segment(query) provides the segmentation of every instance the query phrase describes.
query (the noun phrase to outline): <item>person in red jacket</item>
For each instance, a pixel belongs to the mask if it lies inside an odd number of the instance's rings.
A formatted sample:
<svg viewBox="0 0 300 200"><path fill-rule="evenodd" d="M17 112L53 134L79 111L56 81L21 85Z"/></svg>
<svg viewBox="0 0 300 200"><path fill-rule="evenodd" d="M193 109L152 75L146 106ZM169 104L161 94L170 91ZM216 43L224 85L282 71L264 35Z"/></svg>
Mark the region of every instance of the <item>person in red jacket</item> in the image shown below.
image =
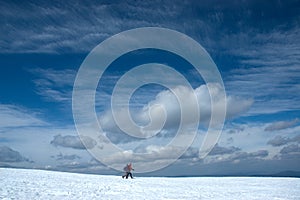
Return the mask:
<svg viewBox="0 0 300 200"><path fill-rule="evenodd" d="M122 176L122 178L126 177L127 180L129 175L132 179L133 177L131 171L135 169L132 168L132 164L130 163L128 164L124 167L125 175Z"/></svg>

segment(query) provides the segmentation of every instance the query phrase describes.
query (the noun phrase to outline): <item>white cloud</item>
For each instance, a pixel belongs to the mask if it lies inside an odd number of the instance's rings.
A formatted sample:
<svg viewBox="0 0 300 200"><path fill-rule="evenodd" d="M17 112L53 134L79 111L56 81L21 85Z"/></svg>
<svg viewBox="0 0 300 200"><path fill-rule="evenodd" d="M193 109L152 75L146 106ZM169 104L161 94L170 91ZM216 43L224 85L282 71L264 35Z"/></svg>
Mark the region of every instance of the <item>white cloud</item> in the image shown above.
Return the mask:
<svg viewBox="0 0 300 200"><path fill-rule="evenodd" d="M45 126L49 125L48 123L42 120L38 117L37 116L38 113L33 112L21 107L15 105L1 104L0 105L0 128L11 128L15 127L15 128L19 127L34 126Z"/></svg>
<svg viewBox="0 0 300 200"><path fill-rule="evenodd" d="M21 153L24 157L33 162L19 163L15 163L12 166L28 167L41 168L48 165L54 168L58 165L67 162L71 162L72 160L65 160L68 158L72 158L67 155L75 155L79 157L81 162L85 162L91 159L91 155L84 149L76 148L74 147L80 147L79 142L76 143L76 139L78 136L74 127L70 126L58 127L53 125L48 127L40 126L34 126L18 128L10 128L0 129L0 145L6 146L12 149ZM58 133L62 135L61 137L66 136L71 136L69 144L66 140L61 144L69 145L70 148L64 148L60 146L55 146L50 143ZM57 160L58 157L53 157L53 155L58 155L61 154L64 156L64 160ZM69 139L67 138L61 138L64 139Z"/></svg>
<svg viewBox="0 0 300 200"><path fill-rule="evenodd" d="M163 166L166 166L174 161L178 158L178 154L183 150L181 147L173 146L148 145L143 147L143 154L136 154L131 150L125 150L121 152L110 155L110 156L103 159L104 163L109 164L116 169L118 169L122 170L124 163L132 162L136 168L137 173L138 172L150 172L154 170L155 169L160 169L162 165Z"/></svg>
<svg viewBox="0 0 300 200"><path fill-rule="evenodd" d="M272 162L279 158L281 159L284 154L298 155L298 151L299 137L298 132L300 127L292 127L291 129L281 130L277 130L271 133L263 130L267 127L267 124L262 123L258 124L235 124L232 126L225 126L223 133L219 141L219 145L215 147L211 154L204 159L204 164L215 163L230 163L234 164L241 163ZM167 162L169 157L170 159L177 151L176 147L166 147L163 145L158 145L148 144L142 145L139 140L137 143L140 143L140 148L133 150L127 150L122 153L109 157L109 162L114 162L122 164L122 162L131 161L138 164L139 167L147 167L142 165L143 161L145 165L152 162ZM201 142L195 142L179 159L187 160L193 165L199 165L202 161L198 159L199 149ZM281 137L287 136L288 143L284 144L295 144L291 146L285 146L284 150L278 146L268 145L268 143L274 136L274 134L281 135ZM138 153L153 153L146 156L134 156L133 152ZM235 133L232 133L233 128L237 130ZM231 143L227 144L230 137ZM170 157L166 156L170 154ZM178 168L181 165L177 165ZM160 138L161 140L165 138Z"/></svg>
<svg viewBox="0 0 300 200"><path fill-rule="evenodd" d="M71 69L55 70L56 69L47 68L49 69L43 68L33 68L35 69L30 69L29 71L38 76L42 78L43 79L37 79L33 82L35 82L37 86L49 86L54 85L58 87L72 86L76 75L76 71ZM41 82L38 81L40 80Z"/></svg>
<svg viewBox="0 0 300 200"><path fill-rule="evenodd" d="M195 119L190 117L192 116L188 114L194 112L195 106L197 106L190 103L191 96L195 94L198 100L198 104L200 109L200 123L207 124L211 117L211 106L214 106L217 113L225 112L222 107L224 98L221 92L221 88L216 84L209 84L205 85L202 85L193 91L183 86L179 86L172 89L181 96L182 101L180 106L175 95L169 90L162 91L158 93L155 99L144 106L144 108L138 111L131 112L133 118L139 124L145 125L150 122L150 118L154 120L152 128L149 133L149 134L153 134L151 131L158 132L162 122L165 120L165 124L162 130L167 130L175 133L181 118L181 109L184 109L188 112L185 112L187 116L182 116L186 119L183 125L187 131L191 123L195 123ZM236 117L242 113L246 112L252 104L252 99L241 99L230 95L227 99L227 109L226 114L227 118L231 118ZM109 133L116 134L116 132L121 132L114 120L113 116L109 110L100 116L99 119L102 126L103 130ZM120 120L127 119L123 121L128 121L127 116L127 109L119 109L116 114ZM212 103L210 96L211 95L214 97ZM210 95L207 86L212 91ZM120 123L121 125L126 126L127 123ZM130 128L126 128L122 129L130 131ZM119 140L122 141L122 136L120 135ZM166 115L166 121L164 118Z"/></svg>
<svg viewBox="0 0 300 200"><path fill-rule="evenodd" d="M300 126L294 126L290 128L286 129L277 130L271 131L265 131L265 128L270 124L260 122L262 123L232 124L227 124L224 128L223 133L220 138L219 142L218 142L221 146L228 147L228 145L238 147L243 151L248 152L254 152L260 150L267 150L269 154L266 159L272 160L276 157L280 156L280 152L281 148L291 144L299 144L300 140L299 134ZM228 140L231 142L228 144Z"/></svg>
<svg viewBox="0 0 300 200"><path fill-rule="evenodd" d="M217 113L226 112L226 118L231 118L235 117L248 110L253 102L252 99L241 99L237 97L232 96L224 97L221 91L221 87L217 84L208 83L208 84L200 86L193 91L181 86L174 89L179 91L177 93L181 94L184 100L181 105L182 109L187 109L188 113L195 109L195 105L192 105L190 101L192 95L195 94L197 98L200 111L200 122L206 122L210 120L211 116L211 110L213 106ZM147 105L144 110L145 114L151 110L152 106L161 105L165 109L168 118L166 123L169 123L171 127L175 127L180 119L180 107L177 101L175 96L169 91L163 91L157 95L156 99ZM188 123L193 121L193 119L189 119L189 116L186 116ZM223 108L223 104L227 105L226 111ZM160 112L156 114L161 115ZM153 118L158 117L154 115ZM226 100L226 102L223 101Z"/></svg>

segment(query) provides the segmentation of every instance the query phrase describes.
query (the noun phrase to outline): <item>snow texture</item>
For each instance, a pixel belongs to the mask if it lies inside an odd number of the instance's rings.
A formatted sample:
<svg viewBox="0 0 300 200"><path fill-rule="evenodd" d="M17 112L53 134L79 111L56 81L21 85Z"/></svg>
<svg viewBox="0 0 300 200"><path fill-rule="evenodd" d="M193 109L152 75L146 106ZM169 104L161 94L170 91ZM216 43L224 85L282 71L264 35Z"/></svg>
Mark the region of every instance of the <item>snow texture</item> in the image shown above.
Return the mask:
<svg viewBox="0 0 300 200"><path fill-rule="evenodd" d="M49 171L17 169L6 169L0 168L0 199L102 199L183 199L228 199L232 200L237 199L262 199L266 200L271 199L279 199L300 200L300 179L296 178L284 178L228 177L198 177L176 178L154 177L138 177L134 179L122 179L121 176L93 175Z"/></svg>

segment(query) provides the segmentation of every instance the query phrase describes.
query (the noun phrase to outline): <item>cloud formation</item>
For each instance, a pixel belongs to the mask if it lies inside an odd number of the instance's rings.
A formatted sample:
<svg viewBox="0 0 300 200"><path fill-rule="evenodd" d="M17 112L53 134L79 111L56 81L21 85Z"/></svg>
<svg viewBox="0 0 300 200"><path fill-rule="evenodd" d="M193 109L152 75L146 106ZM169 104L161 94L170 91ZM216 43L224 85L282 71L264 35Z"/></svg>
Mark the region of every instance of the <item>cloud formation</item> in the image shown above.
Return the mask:
<svg viewBox="0 0 300 200"><path fill-rule="evenodd" d="M220 68L227 92L227 120L233 120L242 115L241 121L265 119L265 114L278 113L277 117L283 120L288 116L280 112L291 112L297 116L300 107L299 84L300 71L299 64L300 53L299 26L299 1L278 1L271 4L257 0L242 2L235 0L228 2L216 1L147 1L81 2L76 0L71 2L5 1L0 2L0 26L4 31L0 32L0 52L5 58L3 63L16 63L16 68L27 65L40 66L51 65L51 59L58 54L71 54L71 58L77 57L77 53L85 54L105 39L124 30L146 26L170 28L186 34L196 40L206 48ZM52 155L58 155L49 160L59 164L56 169L85 172L97 167L98 163L92 164L84 161L86 151L77 151L86 148L73 130L65 130L61 127L53 127L39 117L40 113L32 111L18 105L0 104L0 142L7 146L1 147L0 159L18 165L22 159L22 154L8 147L18 147L18 149L43 163ZM282 169L290 168L289 163L296 169L299 165L299 136L294 136L299 132L298 120L282 121L269 124L260 121L255 125L248 123L225 131L225 139L227 146L220 142L209 155L223 171L223 167L219 162L233 163L243 161L250 163L261 159L259 170L279 169L276 165L271 167L264 166L269 154L279 153ZM178 149L164 147L167 140L174 136L179 121L180 109L177 101L169 91L162 91L154 98L146 91L135 103L140 103L139 108L144 107L140 110L131 110L132 118L142 125L149 123L149 111L156 111L151 114L160 122L164 110L155 108L158 103L164 107L168 118L164 127L154 138L137 150L144 152L153 152L151 156L146 157L146 162L162 162L175 154ZM27 88L41 96L45 102L33 97L30 105L49 110L53 107L58 107L61 102L70 105L72 86L76 74L74 70L58 68L63 66L74 67L64 58L56 68L37 68L30 70L32 81L36 88ZM110 102L109 90L104 98L96 98L96 105L100 120L105 129L105 133L113 143L119 143L125 150L125 155L112 155L112 161L124 162L128 159L144 162L145 158L140 157L132 158L132 151L140 142L125 134L117 127L109 110L105 110ZM210 101L207 87L212 87L219 98L218 87L211 85L202 85L194 89L199 97L199 104L201 108L201 125L206 125L211 115L210 108L213 104L218 109L218 97L214 103ZM3 103L12 102L28 105L26 101L10 96L10 88L6 81L3 85L8 88ZM181 158L192 160L198 156L198 148L190 147ZM188 101L188 97L191 91L178 87L187 100L183 104L189 109L193 108ZM44 57L34 56L37 60L31 61L26 53L46 53ZM19 57L14 54L18 54L25 59L30 60L27 64L8 60ZM117 82L109 74L103 81L106 85ZM87 148L95 147L95 141L86 139ZM60 120L68 129L70 125L63 115ZM63 147L67 154L58 154L61 149L52 147ZM172 79L168 74L159 73L161 77ZM233 164L229 168L241 169ZM6 77L6 68L3 66L5 81ZM48 114L51 120L52 109ZM187 128L191 120L185 123ZM98 104L105 105L98 109ZM122 109L117 114L124 114ZM37 147L42 151L36 152Z"/></svg>
<svg viewBox="0 0 300 200"><path fill-rule="evenodd" d="M68 148L79 149L90 149L94 147L97 143L92 139L88 137L81 138L81 140L78 136L74 136L66 135L67 136L56 135L52 141L49 143L55 146L59 146Z"/></svg>
<svg viewBox="0 0 300 200"><path fill-rule="evenodd" d="M287 137L283 137L280 135L278 135L276 136L267 142L267 144L271 145L275 147L281 146L285 145L289 143L300 143L300 136L296 136L291 138Z"/></svg>
<svg viewBox="0 0 300 200"><path fill-rule="evenodd" d="M297 144L290 144L290 145L283 147L280 151L281 154L285 154L298 153L299 155L300 151L300 146Z"/></svg>
<svg viewBox="0 0 300 200"><path fill-rule="evenodd" d="M74 52L87 52L104 39L121 31L139 27L154 26L171 28L191 35L214 50L219 46L227 48L231 46L237 51L241 50L232 44L244 44L247 40L251 44L258 44L254 41L253 36L260 35L253 27L263 28L265 33L264 38L269 39L270 31L276 25L286 27L287 21L289 25L297 24L298 16L297 1L293 1L288 3L282 2L274 2L272 5L272 12L265 4L258 1L252 2L243 2L242 6L239 1L232 1L224 3L223 1L217 1L218 7L215 6L216 2L202 1L193 1L185 2L179 1L135 1L109 2L109 3L93 1L84 3L79 1L72 2L54 3L27 2L17 3L12 1L1 3L1 11L0 16L3 21L0 25L5 28L6 32L1 34L1 52L42 52L53 53L69 51ZM237 30L245 31L239 38L235 37ZM277 14L288 9L285 16ZM222 37L217 31L222 30ZM281 35L286 34L285 30ZM274 25L275 20L278 24ZM249 48L250 45L244 45ZM216 39L212 39L213 35Z"/></svg>
<svg viewBox="0 0 300 200"><path fill-rule="evenodd" d="M75 154L68 155L64 155L61 153L55 156L52 157L55 157L57 161L72 160L76 160L81 158L81 157Z"/></svg>
<svg viewBox="0 0 300 200"><path fill-rule="evenodd" d="M229 157L229 160L233 162L240 162L242 160L257 159L261 159L267 157L269 154L270 153L266 150L258 150L258 151L247 153L249 152L239 152Z"/></svg>
<svg viewBox="0 0 300 200"><path fill-rule="evenodd" d="M75 77L77 72L75 70L69 69L57 70L49 68L48 69L42 68L35 68L28 71L32 73L32 74L36 76L37 78L33 80L34 83L36 87L37 94L41 96L46 100L52 102L66 102L70 103L71 102L72 94L72 88Z"/></svg>
<svg viewBox="0 0 300 200"><path fill-rule="evenodd" d="M289 141L290 143L290 138L283 137L279 135L276 136L272 139L267 142L267 144L277 147L275 146L281 146L287 144Z"/></svg>
<svg viewBox="0 0 300 200"><path fill-rule="evenodd" d="M235 68L231 71L230 76L225 77L225 84L228 92L239 96L248 97L250 96L256 100L248 114L250 115L254 115L270 113L276 113L286 111L299 110L299 103L300 99L298 94L299 88L299 83L298 78L300 73L299 60L300 40L298 39L299 31L299 22L296 26L291 25L289 29L282 30L281 26L274 28L267 33L256 33L256 30L251 29L247 30L247 33L240 33L229 39L236 42L231 42L236 48L231 49L229 55L234 56L237 62L236 65L244 67Z"/></svg>
<svg viewBox="0 0 300 200"><path fill-rule="evenodd" d="M151 118L162 121L161 117L166 116L166 120L163 128L159 133L164 136L169 137L173 135L172 132L175 134L181 119L181 108L184 109L191 110L195 108L189 101L189 96L196 95L200 111L200 123L207 125L211 118L211 108L213 105L217 113L225 112L224 111L221 105L227 105L226 114L226 118L233 118L247 111L254 101L251 99L243 99L232 96L228 96L226 102L221 102L223 99L220 86L217 84L208 84L200 86L193 91L187 88L180 86L173 88L177 93L182 94L185 100L180 106L175 96L171 91L167 90L159 92L154 100L149 102L142 110L131 112L133 119L139 124L148 124ZM114 120L112 113L108 111L99 117L103 129L107 134L108 137L116 142L120 142L124 139L128 139L120 130ZM123 116L127 117L127 112L124 108L117 111L120 120ZM183 125L188 128L190 123L195 121L188 116L183 116L187 119ZM209 93L208 86L212 92L212 94ZM210 94L214 97L212 102ZM156 130L154 125L154 131ZM127 125L123 123L123 125Z"/></svg>
<svg viewBox="0 0 300 200"><path fill-rule="evenodd" d="M0 127L3 128L13 128L31 126L45 126L49 124L37 117L37 113L28 110L22 107L21 107L14 105L4 104L0 104Z"/></svg>
<svg viewBox="0 0 300 200"><path fill-rule="evenodd" d="M265 128L265 131L275 131L284 129L292 127L299 123L300 121L297 117L296 119L295 119L291 121L283 121L275 122L269 125Z"/></svg>
<svg viewBox="0 0 300 200"><path fill-rule="evenodd" d="M217 148L217 150L220 149L220 151L218 152L213 153L204 159L205 164L210 163L224 163L222 162L238 163L242 161L256 161L262 159L266 159L269 154L268 150L259 150L251 152L247 152L243 151L239 148L235 147L224 147L220 148Z"/></svg>
<svg viewBox="0 0 300 200"><path fill-rule="evenodd" d="M29 160L21 155L19 152L14 150L9 147L5 146L0 146L0 162L6 162L11 163L20 162L24 162L24 161L28 162Z"/></svg>
<svg viewBox="0 0 300 200"><path fill-rule="evenodd" d="M71 3L66 2L57 4L42 4L35 2L18 4L11 2L1 4L1 10L6 10L0 14L1 19L6 19L7 23L7 34L1 35L2 41L2 52L31 52L56 53L65 50L73 52L86 52L90 50L104 39L121 31L127 29L145 26L159 26L159 24L164 24L164 17L157 19L151 14L154 9L157 13L169 18L171 13L176 14L177 6L173 6L174 12L167 12L158 4L154 3L150 7L149 3L143 2L133 4L126 2L112 2L108 3L90 2L84 2ZM22 21L25 23L15 23ZM134 15L129 13L137 13ZM20 14L15 15L16 12ZM38 23L38 29L36 26Z"/></svg>
<svg viewBox="0 0 300 200"><path fill-rule="evenodd" d="M220 146L217 144L216 144L209 154L211 156L218 155L231 154L241 150L240 148L232 146L228 147L224 147Z"/></svg>

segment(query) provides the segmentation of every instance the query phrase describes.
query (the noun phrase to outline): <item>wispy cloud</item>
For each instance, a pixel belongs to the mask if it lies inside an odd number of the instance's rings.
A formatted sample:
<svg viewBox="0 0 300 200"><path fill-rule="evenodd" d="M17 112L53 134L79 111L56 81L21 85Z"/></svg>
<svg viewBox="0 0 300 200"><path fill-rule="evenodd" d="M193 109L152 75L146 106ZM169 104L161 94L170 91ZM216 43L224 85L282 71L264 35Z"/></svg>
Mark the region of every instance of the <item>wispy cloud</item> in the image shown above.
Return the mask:
<svg viewBox="0 0 300 200"><path fill-rule="evenodd" d="M22 127L41 126L45 126L49 125L47 122L42 120L41 118L37 117L38 113L37 112L33 112L23 107L17 106L16 105L0 104L0 128L15 128Z"/></svg>
<svg viewBox="0 0 300 200"><path fill-rule="evenodd" d="M298 26L296 25L287 30L277 27L266 33L261 33L254 29L250 29L249 33L244 34L242 33L230 38L240 42L236 42L232 43L233 48L228 51L229 55L234 55L239 66L231 71L225 78L225 84L228 92L243 97L250 97L254 98L255 102L248 114L252 115L268 113L274 113L284 111L299 110L300 108L298 103L300 99L299 92L300 86L299 82L300 72L300 45L299 34L300 30Z"/></svg>
<svg viewBox="0 0 300 200"><path fill-rule="evenodd" d="M300 121L297 117L296 119L295 119L291 121L281 121L273 123L269 125L265 128L265 131L269 131L280 130L292 127L299 123Z"/></svg>
<svg viewBox="0 0 300 200"><path fill-rule="evenodd" d="M40 68L34 68L36 69L31 69L29 70L33 75L37 77L33 81L36 87L36 90L37 94L41 95L45 100L50 101L66 103L71 103L72 93L73 82L74 82L76 74L76 71L71 69L55 70L50 68L46 69Z"/></svg>
<svg viewBox="0 0 300 200"><path fill-rule="evenodd" d="M300 70L299 65L291 64L292 65L278 66L271 66L253 67L235 70L233 70L231 75L230 80L225 80L226 89L229 93L244 97L251 97L255 100L254 104L248 113L250 115L260 114L273 113L284 111L299 110L300 108L298 103L300 99L298 93L300 86L298 79L300 75Z"/></svg>
<svg viewBox="0 0 300 200"><path fill-rule="evenodd" d="M165 22L165 18L170 18L174 15L178 16L178 7L174 5L168 12L161 6L162 2L156 4L143 2L137 3L131 2L113 3L85 2L69 3L67 2L55 4L48 4L44 5L36 2L17 4L12 2L8 3L3 2L0 6L3 11L0 15L7 22L1 24L7 30L6 34L1 34L2 42L1 52L15 52L37 52L56 53L68 51L75 52L85 52L89 51L96 45L109 36L117 33L123 30L144 26L162 26ZM153 10L160 15L159 19L153 16Z"/></svg>
<svg viewBox="0 0 300 200"><path fill-rule="evenodd" d="M212 51L225 47L228 48L232 42L237 43L247 41L252 41L253 35L235 41L233 37L227 35L235 34L237 29L247 32L253 27L260 26L267 30L274 26L274 20L278 20L278 24L275 25L284 26L278 13L289 9L285 17L291 24L295 24L297 17L295 15L297 3L272 3L272 11L259 1L255 4L247 2L243 2L243 6L237 1L226 2L218 1L218 7L215 2L201 1L176 1L132 1L100 2L94 1L86 2L74 1L76 2L50 3L44 3L29 1L20 3L12 2L1 2L0 7L2 11L0 17L5 20L0 21L0 26L7 31L0 33L1 41L1 48L0 52L4 53L39 52L54 53L77 52L88 52L96 45L108 37L122 31L134 28L149 26L164 27L174 29L186 33L199 41ZM260 15L262 11L265 15Z"/></svg>

